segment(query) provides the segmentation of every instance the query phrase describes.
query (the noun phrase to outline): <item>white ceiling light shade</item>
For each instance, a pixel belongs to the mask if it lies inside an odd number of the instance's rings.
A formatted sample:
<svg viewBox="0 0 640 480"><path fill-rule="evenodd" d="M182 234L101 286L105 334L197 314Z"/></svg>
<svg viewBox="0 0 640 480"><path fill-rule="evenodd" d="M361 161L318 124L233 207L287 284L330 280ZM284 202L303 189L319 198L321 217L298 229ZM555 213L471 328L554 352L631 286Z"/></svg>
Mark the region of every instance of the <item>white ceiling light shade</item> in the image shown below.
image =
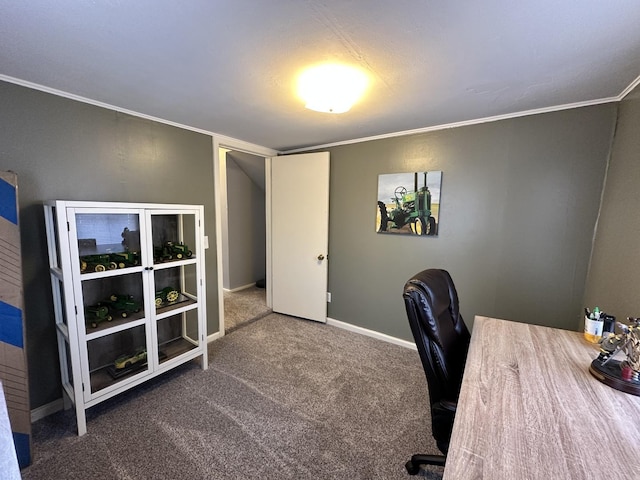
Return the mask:
<svg viewBox="0 0 640 480"><path fill-rule="evenodd" d="M306 102L305 107L312 110L329 113L345 113L363 96L368 84L367 75L362 71L350 66L335 64L324 64L308 68L302 72L298 79L298 94Z"/></svg>

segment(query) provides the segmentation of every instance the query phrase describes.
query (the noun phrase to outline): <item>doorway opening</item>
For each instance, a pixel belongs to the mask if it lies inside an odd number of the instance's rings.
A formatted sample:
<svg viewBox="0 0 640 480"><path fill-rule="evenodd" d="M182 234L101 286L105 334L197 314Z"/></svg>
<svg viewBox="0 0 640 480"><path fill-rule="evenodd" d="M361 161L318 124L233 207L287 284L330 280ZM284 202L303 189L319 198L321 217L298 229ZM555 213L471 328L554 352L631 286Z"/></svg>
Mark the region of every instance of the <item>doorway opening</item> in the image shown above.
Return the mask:
<svg viewBox="0 0 640 480"><path fill-rule="evenodd" d="M225 334L261 318L272 311L267 305L265 284L266 280L266 230L265 157L220 147L219 152L221 181L222 253L224 321L224 330Z"/></svg>

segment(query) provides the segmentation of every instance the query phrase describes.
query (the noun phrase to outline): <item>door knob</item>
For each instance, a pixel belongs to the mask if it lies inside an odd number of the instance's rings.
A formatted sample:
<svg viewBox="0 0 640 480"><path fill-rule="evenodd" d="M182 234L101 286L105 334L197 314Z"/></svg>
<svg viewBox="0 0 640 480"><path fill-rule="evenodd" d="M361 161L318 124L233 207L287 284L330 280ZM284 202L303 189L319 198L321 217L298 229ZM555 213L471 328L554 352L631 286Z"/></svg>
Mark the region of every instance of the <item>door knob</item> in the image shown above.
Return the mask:
<svg viewBox="0 0 640 480"><path fill-rule="evenodd" d="M318 260L321 261L325 259L323 258L325 258L323 254L319 254L317 257Z"/></svg>

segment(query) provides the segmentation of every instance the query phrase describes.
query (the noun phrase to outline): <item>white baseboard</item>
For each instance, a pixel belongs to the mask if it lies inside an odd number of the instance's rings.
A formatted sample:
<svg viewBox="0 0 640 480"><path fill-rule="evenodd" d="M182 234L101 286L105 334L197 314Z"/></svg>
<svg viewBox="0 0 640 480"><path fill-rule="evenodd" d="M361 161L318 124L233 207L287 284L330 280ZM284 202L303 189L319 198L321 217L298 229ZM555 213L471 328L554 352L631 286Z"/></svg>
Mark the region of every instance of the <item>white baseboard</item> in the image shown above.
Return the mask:
<svg viewBox="0 0 640 480"><path fill-rule="evenodd" d="M63 410L64 406L62 397L49 403L36 408L31 410L30 414L31 420L31 424L47 416L57 412Z"/></svg>
<svg viewBox="0 0 640 480"><path fill-rule="evenodd" d="M367 336L414 350L417 350L415 343L390 336L385 334L347 323L333 319L327 317L327 324L330 325Z"/></svg>
<svg viewBox="0 0 640 480"><path fill-rule="evenodd" d="M225 292L232 293L248 289L256 286L256 282L249 284L231 289L223 288L224 293Z"/></svg>

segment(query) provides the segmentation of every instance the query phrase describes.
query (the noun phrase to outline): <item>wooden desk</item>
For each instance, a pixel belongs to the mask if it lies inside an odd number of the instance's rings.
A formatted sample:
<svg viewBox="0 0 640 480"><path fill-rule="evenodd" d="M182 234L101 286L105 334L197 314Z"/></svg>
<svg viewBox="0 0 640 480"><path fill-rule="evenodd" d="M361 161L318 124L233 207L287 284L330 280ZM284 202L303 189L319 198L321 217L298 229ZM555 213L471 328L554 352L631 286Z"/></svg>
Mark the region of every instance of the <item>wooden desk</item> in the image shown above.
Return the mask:
<svg viewBox="0 0 640 480"><path fill-rule="evenodd" d="M576 479L640 479L640 397L618 391L598 381L588 371L590 363L598 354L597 346L587 343L579 333L483 317L476 317L443 480L485 479L489 480Z"/></svg>

